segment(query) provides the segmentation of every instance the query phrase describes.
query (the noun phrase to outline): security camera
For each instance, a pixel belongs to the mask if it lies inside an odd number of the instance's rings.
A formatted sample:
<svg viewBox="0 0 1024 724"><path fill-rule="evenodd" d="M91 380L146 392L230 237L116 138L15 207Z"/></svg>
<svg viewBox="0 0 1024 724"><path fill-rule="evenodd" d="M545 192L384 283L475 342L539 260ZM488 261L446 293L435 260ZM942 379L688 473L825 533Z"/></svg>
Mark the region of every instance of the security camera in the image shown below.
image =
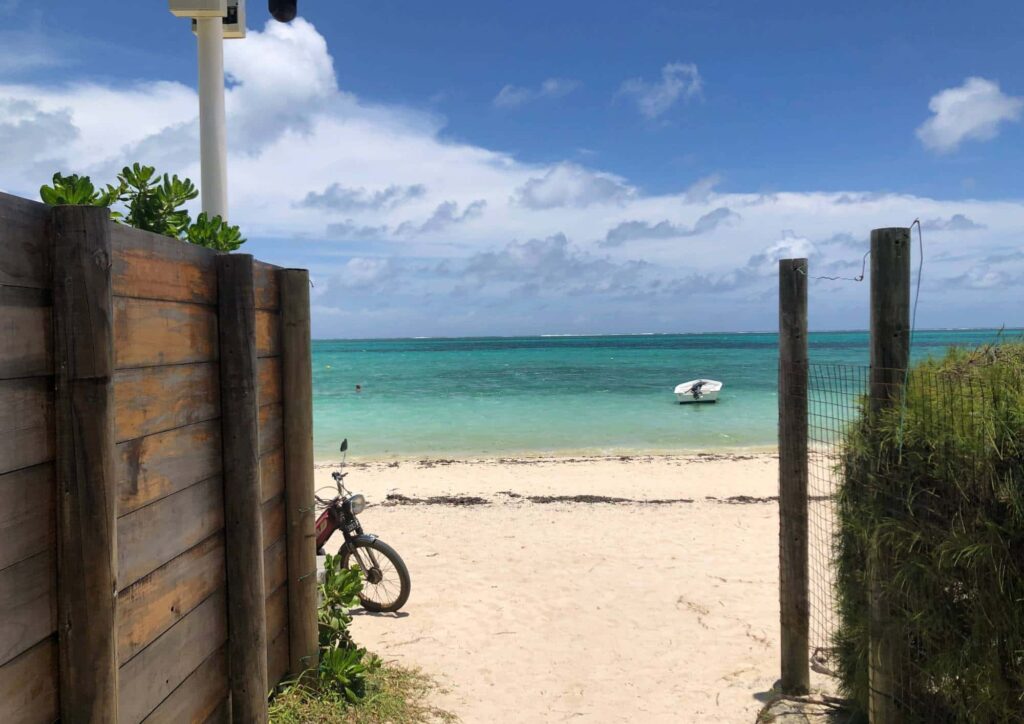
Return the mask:
<svg viewBox="0 0 1024 724"><path fill-rule="evenodd" d="M269 0L269 9L272 16L277 20L281 22L290 22L297 16L297 0Z"/></svg>
<svg viewBox="0 0 1024 724"><path fill-rule="evenodd" d="M224 5L224 13L218 16L223 18L223 31L225 39L241 39L246 37L246 23L245 0L222 0L221 4ZM192 29L195 34L197 30L196 18L201 16L192 15ZM206 0L205 4L213 5L217 3ZM180 4L181 0L172 0L172 3ZM191 0L194 5L196 0Z"/></svg>

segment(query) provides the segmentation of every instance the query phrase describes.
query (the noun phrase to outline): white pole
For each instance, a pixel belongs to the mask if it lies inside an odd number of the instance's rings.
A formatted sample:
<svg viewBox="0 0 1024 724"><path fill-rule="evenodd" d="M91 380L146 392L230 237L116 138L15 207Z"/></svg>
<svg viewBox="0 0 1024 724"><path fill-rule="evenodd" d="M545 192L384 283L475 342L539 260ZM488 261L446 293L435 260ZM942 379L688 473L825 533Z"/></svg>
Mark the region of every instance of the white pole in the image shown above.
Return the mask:
<svg viewBox="0 0 1024 724"><path fill-rule="evenodd" d="M205 18L196 18L198 47L200 123L201 183L201 197L202 209L210 217L219 216L227 220L227 167L223 35L223 22L221 17Z"/></svg>

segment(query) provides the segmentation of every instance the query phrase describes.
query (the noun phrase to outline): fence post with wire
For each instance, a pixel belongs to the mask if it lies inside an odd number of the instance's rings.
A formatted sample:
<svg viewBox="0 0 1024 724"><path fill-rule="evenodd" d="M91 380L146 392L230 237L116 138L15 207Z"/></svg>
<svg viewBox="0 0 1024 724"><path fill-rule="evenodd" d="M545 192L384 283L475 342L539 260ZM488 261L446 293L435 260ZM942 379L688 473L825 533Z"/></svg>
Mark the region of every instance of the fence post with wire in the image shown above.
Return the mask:
<svg viewBox="0 0 1024 724"><path fill-rule="evenodd" d="M810 688L808 655L809 643L808 521L807 334L807 259L784 259L779 261L779 441L780 573L781 689L788 694L805 694Z"/></svg>

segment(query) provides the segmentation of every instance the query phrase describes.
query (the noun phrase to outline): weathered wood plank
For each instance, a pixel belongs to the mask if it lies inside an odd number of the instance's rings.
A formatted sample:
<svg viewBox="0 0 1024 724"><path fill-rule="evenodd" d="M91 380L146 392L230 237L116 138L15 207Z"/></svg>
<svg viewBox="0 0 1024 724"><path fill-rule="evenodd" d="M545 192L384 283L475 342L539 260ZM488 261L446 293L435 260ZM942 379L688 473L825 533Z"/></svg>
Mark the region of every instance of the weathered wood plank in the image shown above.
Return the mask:
<svg viewBox="0 0 1024 724"><path fill-rule="evenodd" d="M115 364L118 369L212 361L217 359L217 316L214 307L195 304L117 297L114 302L115 336Z"/></svg>
<svg viewBox="0 0 1024 724"><path fill-rule="evenodd" d="M124 515L202 480L218 475L221 471L221 433L219 420L211 420L120 443L117 447L117 474L119 498L119 515Z"/></svg>
<svg viewBox="0 0 1024 724"><path fill-rule="evenodd" d="M218 532L131 585L119 594L120 614L118 624L119 659L121 666L162 634L218 589L224 586L225 581L223 533Z"/></svg>
<svg viewBox="0 0 1024 724"><path fill-rule="evenodd" d="M6 662L16 657L52 634L57 628L55 551L46 550L30 558L8 567L0 572L0 662Z"/></svg>
<svg viewBox="0 0 1024 724"><path fill-rule="evenodd" d="M262 407L269 404L280 403L282 399L281 376L281 357L266 357L258 359L258 405Z"/></svg>
<svg viewBox="0 0 1024 724"><path fill-rule="evenodd" d="M286 627L288 619L287 609L288 607L287 587L282 585L268 595L266 602L268 638L273 639L280 631Z"/></svg>
<svg viewBox="0 0 1024 724"><path fill-rule="evenodd" d="M259 438L257 396L256 316L252 257L244 254L231 254L218 257L219 317L224 487L226 531L227 582L229 612L229 675L232 715L235 721L259 724L267 721L266 624L262 526L260 517Z"/></svg>
<svg viewBox="0 0 1024 724"><path fill-rule="evenodd" d="M10 662L0 666L0 721L23 724L52 724L59 715L59 706L57 686L58 668L58 657L56 637L49 637Z"/></svg>
<svg viewBox="0 0 1024 724"><path fill-rule="evenodd" d="M159 235L114 223L111 230L112 245L114 250L113 289L115 295L129 297L207 304L216 304L217 299L215 251Z"/></svg>
<svg viewBox="0 0 1024 724"><path fill-rule="evenodd" d="M201 724L216 712L228 695L226 647L222 647L216 651L191 674L144 720L144 724Z"/></svg>
<svg viewBox="0 0 1024 724"><path fill-rule="evenodd" d="M0 529L0 570L45 550L56 550L55 530L56 516L54 493L56 484L54 468L51 462L0 475Z"/></svg>
<svg viewBox="0 0 1024 724"><path fill-rule="evenodd" d="M118 722L116 629L117 611L117 552L113 374L114 346L109 210L97 207L63 206L53 208L53 313L55 373L55 411L57 499L58 616L62 721Z"/></svg>
<svg viewBox="0 0 1024 724"><path fill-rule="evenodd" d="M809 622L810 616L808 550L808 434L807 369L808 349L807 326L807 259L781 259L779 263L779 517L779 577L781 652L781 687L786 694L803 694L809 692Z"/></svg>
<svg viewBox="0 0 1024 724"><path fill-rule="evenodd" d="M268 645L267 660L269 683L272 688L280 683L288 673L289 657L288 643L289 635L287 626L272 638Z"/></svg>
<svg viewBox="0 0 1024 724"><path fill-rule="evenodd" d="M265 547L277 542L284 536L286 527L285 504L283 496L278 496L263 504L261 510L261 521L263 529L263 539Z"/></svg>
<svg viewBox="0 0 1024 724"><path fill-rule="evenodd" d="M231 720L230 697L225 697L217 706L210 716L206 718L203 724L228 724Z"/></svg>
<svg viewBox="0 0 1024 724"><path fill-rule="evenodd" d="M278 275L279 267L255 260L253 265L254 277L254 299L256 309L276 311L280 306L280 288Z"/></svg>
<svg viewBox="0 0 1024 724"><path fill-rule="evenodd" d="M278 313L264 310L257 310L255 315L256 351L258 357L265 357L276 356L280 354L280 318Z"/></svg>
<svg viewBox="0 0 1024 724"><path fill-rule="evenodd" d="M220 415L220 391L217 365L209 363L117 371L115 375L116 439L120 442L214 419Z"/></svg>
<svg viewBox="0 0 1024 724"><path fill-rule="evenodd" d="M225 643L226 637L226 602L223 588L212 595L122 667L120 672L121 682L119 702L120 708L119 722L134 724L141 721L152 712L193 672Z"/></svg>
<svg viewBox="0 0 1024 724"><path fill-rule="evenodd" d="M6 472L39 464L54 459L55 442L53 426L54 405L53 386L51 378L39 377L8 380L0 380L0 473Z"/></svg>
<svg viewBox="0 0 1024 724"><path fill-rule="evenodd" d="M309 276L305 269L289 269L280 271L281 301L283 429L286 466L287 564L289 575L289 670L296 673L316 668L319 650L317 619L316 561L312 418L312 375Z"/></svg>
<svg viewBox="0 0 1024 724"><path fill-rule="evenodd" d="M260 456L261 499L263 503L280 494L284 491L284 457L283 448L279 448Z"/></svg>
<svg viewBox="0 0 1024 724"><path fill-rule="evenodd" d="M48 231L51 207L0 192L0 243L3 247L3 252L0 256L0 284L47 289L52 288L51 259L51 243Z"/></svg>
<svg viewBox="0 0 1024 724"><path fill-rule="evenodd" d="M266 550L263 557L267 591L273 591L285 583L287 579L287 561L285 540L281 538L270 545Z"/></svg>
<svg viewBox="0 0 1024 724"><path fill-rule="evenodd" d="M283 445L283 410L281 404L272 404L259 408L259 451L261 455L279 448Z"/></svg>
<svg viewBox="0 0 1024 724"><path fill-rule="evenodd" d="M0 286L0 379L52 374L52 300L49 290Z"/></svg>
<svg viewBox="0 0 1024 724"><path fill-rule="evenodd" d="M118 545L119 580L122 586L128 586L204 540L222 528L224 523L223 484L218 477L203 481L120 518L117 525Z"/></svg>

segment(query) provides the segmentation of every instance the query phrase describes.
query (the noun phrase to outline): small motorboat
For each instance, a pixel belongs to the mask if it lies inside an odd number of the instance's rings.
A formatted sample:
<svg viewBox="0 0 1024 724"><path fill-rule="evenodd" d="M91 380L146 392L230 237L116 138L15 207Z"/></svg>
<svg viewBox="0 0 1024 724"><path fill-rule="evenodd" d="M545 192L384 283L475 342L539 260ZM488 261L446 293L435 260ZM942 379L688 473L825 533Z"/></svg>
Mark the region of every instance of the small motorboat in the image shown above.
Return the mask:
<svg viewBox="0 0 1024 724"><path fill-rule="evenodd" d="M693 403L712 403L717 401L717 397L723 386L723 382L707 379L697 379L678 385L674 390L677 400L680 404Z"/></svg>

